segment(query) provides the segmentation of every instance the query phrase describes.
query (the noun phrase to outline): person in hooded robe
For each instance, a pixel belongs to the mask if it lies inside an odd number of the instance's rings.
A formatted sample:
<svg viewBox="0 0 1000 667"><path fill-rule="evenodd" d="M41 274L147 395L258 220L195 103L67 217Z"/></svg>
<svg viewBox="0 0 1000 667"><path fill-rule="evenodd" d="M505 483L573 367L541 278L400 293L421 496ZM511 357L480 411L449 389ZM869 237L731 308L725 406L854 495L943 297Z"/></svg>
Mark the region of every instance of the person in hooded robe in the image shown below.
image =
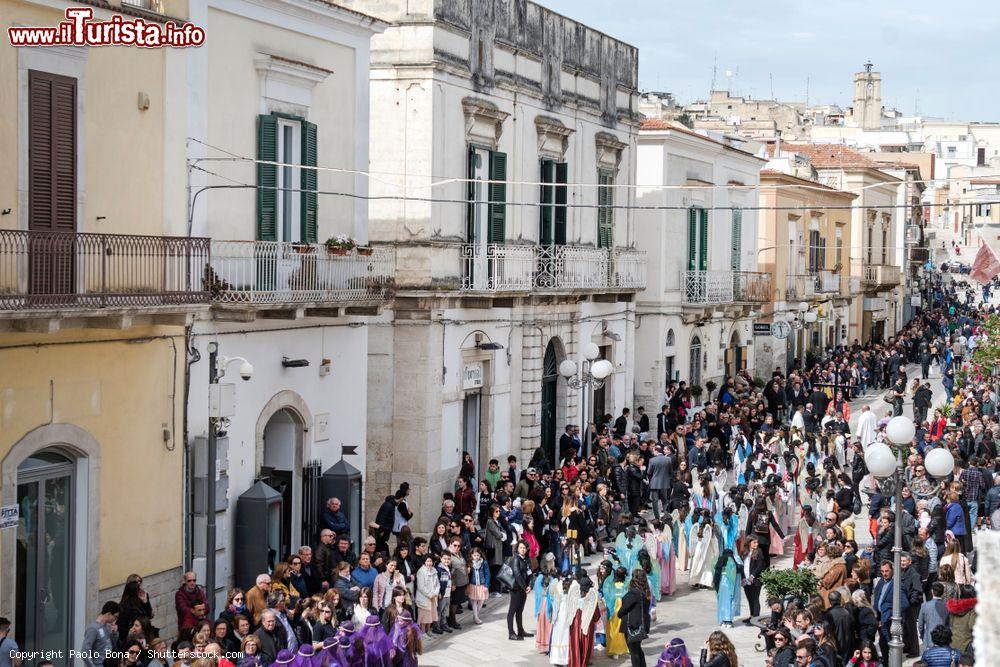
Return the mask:
<svg viewBox="0 0 1000 667"><path fill-rule="evenodd" d="M353 639L350 635L342 634L337 637L337 645L332 652L332 657L329 663L330 667L351 667L356 664L357 660L356 655L358 652L355 647Z"/></svg>
<svg viewBox="0 0 1000 667"><path fill-rule="evenodd" d="M644 546L642 539L638 536L635 526L629 525L625 529L616 539L615 552L620 565L630 572L634 566L639 552Z"/></svg>
<svg viewBox="0 0 1000 667"><path fill-rule="evenodd" d="M571 627L576 615L580 594L580 588L578 582L571 577L558 582L563 593L553 601L553 617L551 635L549 647L549 664L564 666L569 665L571 631Z"/></svg>
<svg viewBox="0 0 1000 667"><path fill-rule="evenodd" d="M735 550L737 538L739 534L738 516L732 506L726 506L723 510L715 515L715 520L720 532L720 552L726 549Z"/></svg>
<svg viewBox="0 0 1000 667"><path fill-rule="evenodd" d="M296 663L296 655L290 649L282 649L276 654L276 658L273 664L278 667L295 667Z"/></svg>
<svg viewBox="0 0 1000 667"><path fill-rule="evenodd" d="M685 506L679 509L679 513L674 522L676 528L674 539L674 546L677 559L677 568L681 571L687 572L690 568L692 532L695 526L695 522L689 507Z"/></svg>
<svg viewBox="0 0 1000 667"><path fill-rule="evenodd" d="M742 562L732 549L727 548L718 559L714 568L713 585L716 591L717 609L717 619L723 627L732 627L733 621L740 613L742 578Z"/></svg>
<svg viewBox="0 0 1000 667"><path fill-rule="evenodd" d="M653 522L658 549L657 556L661 574L660 581L660 594L672 595L675 591L676 561L673 539L673 523L670 516L666 516L663 522Z"/></svg>
<svg viewBox="0 0 1000 667"><path fill-rule="evenodd" d="M719 553L717 531L710 517L704 514L699 517L699 523L692 533L692 550L691 567L689 577L689 582L691 586L696 588L700 587L707 588L712 585L714 566Z"/></svg>
<svg viewBox="0 0 1000 667"><path fill-rule="evenodd" d="M753 448L750 442L745 435L740 435L735 446L733 454L733 470L736 478L735 481L737 485L746 485L748 481L746 473L747 461L750 459L753 452Z"/></svg>
<svg viewBox="0 0 1000 667"><path fill-rule="evenodd" d="M577 611L571 626L570 651L569 667L586 667L592 656L595 643L596 628L599 616L599 595L590 578L584 575L579 578L580 594Z"/></svg>
<svg viewBox="0 0 1000 667"><path fill-rule="evenodd" d="M666 645L662 655L666 656L672 663L674 667L694 667L692 662L688 654L684 640L679 637L675 637Z"/></svg>
<svg viewBox="0 0 1000 667"><path fill-rule="evenodd" d="M316 654L314 647L309 642L299 647L295 657L294 667L311 667Z"/></svg>
<svg viewBox="0 0 1000 667"><path fill-rule="evenodd" d="M536 648L540 653L548 653L552 625L554 597L554 587L559 585L559 579L555 575L553 554L547 553L543 563L541 572L535 579L533 590L536 622L535 638ZM551 567L546 565L546 558L551 563Z"/></svg>
<svg viewBox="0 0 1000 667"><path fill-rule="evenodd" d="M398 616L390 634L390 640L393 646L393 667L418 667L418 657L422 652L422 635L409 610L404 609Z"/></svg>
<svg viewBox="0 0 1000 667"><path fill-rule="evenodd" d="M364 652L360 640L360 634L357 630L353 621L346 621L339 626L340 636L348 639L351 647L350 651L345 652L341 649L340 654L350 661L348 667L363 667L364 663Z"/></svg>
<svg viewBox="0 0 1000 667"><path fill-rule="evenodd" d="M312 667L329 667L334 664L334 660L336 656L338 643L338 638L336 634L325 638L322 644L322 648L315 653Z"/></svg>
<svg viewBox="0 0 1000 667"><path fill-rule="evenodd" d="M661 573L658 561L645 549L641 551L637 560L636 567L643 570L646 573L651 595L650 606L651 613L655 621L655 608L661 594L660 587Z"/></svg>
<svg viewBox="0 0 1000 667"><path fill-rule="evenodd" d="M625 582L629 573L622 567L618 567L604 582L603 593L606 607L605 628L606 653L608 658L614 658L627 654L628 650L620 620L617 614L627 590Z"/></svg>
<svg viewBox="0 0 1000 667"><path fill-rule="evenodd" d="M360 640L364 653L364 667L391 667L393 646L377 615L372 614L368 616L360 633Z"/></svg>
<svg viewBox="0 0 1000 667"><path fill-rule="evenodd" d="M814 550L815 538L818 532L819 522L817 521L810 505L804 505L801 512L801 516L797 525L794 537L793 569L798 569L799 566L810 557Z"/></svg>
<svg viewBox="0 0 1000 667"><path fill-rule="evenodd" d="M876 414L868 406L864 406L857 426L857 435L865 451L876 439L876 433L878 420Z"/></svg>

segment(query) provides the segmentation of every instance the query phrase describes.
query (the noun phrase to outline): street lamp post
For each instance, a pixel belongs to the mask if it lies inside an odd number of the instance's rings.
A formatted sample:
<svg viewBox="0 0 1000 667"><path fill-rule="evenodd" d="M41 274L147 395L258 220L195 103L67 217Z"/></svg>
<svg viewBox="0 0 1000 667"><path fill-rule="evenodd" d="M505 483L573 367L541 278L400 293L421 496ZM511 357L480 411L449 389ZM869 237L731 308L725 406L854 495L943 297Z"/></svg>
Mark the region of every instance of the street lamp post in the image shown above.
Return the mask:
<svg viewBox="0 0 1000 667"><path fill-rule="evenodd" d="M244 381L249 381L254 371L253 366L243 357L228 358L219 356L217 342L210 342L207 347L209 358L209 423L208 428L205 497L206 525L206 549L205 578L206 596L210 605L214 609L216 576L216 510L217 438L220 431L224 431L226 420L230 416L224 406L226 402L222 398L222 387L218 382L225 374L227 365L236 361L242 362L238 372Z"/></svg>
<svg viewBox="0 0 1000 667"><path fill-rule="evenodd" d="M583 439L582 438L583 456L589 455L590 435L589 430L588 405L593 401L588 399L588 394L602 387L607 379L614 371L613 363L605 359L600 359L600 349L595 343L591 342L584 345L583 351L584 359L582 366L582 372L578 378L578 365L572 360L567 358L560 363L558 370L560 375L565 378L570 387L583 391L581 411Z"/></svg>
<svg viewBox="0 0 1000 667"><path fill-rule="evenodd" d="M875 443L869 446L865 454L865 462L871 474L877 478L892 480L895 511L893 558L892 602L888 667L902 667L903 657L903 629L900 597L901 593L900 560L902 549L902 521L899 515L902 510L902 487L905 481L902 449L911 444L915 436L915 425L909 417L898 416L891 419L886 427L886 436L891 446L884 443ZM938 447L928 452L924 461L927 472L937 479L947 476L954 467L954 459L946 449Z"/></svg>

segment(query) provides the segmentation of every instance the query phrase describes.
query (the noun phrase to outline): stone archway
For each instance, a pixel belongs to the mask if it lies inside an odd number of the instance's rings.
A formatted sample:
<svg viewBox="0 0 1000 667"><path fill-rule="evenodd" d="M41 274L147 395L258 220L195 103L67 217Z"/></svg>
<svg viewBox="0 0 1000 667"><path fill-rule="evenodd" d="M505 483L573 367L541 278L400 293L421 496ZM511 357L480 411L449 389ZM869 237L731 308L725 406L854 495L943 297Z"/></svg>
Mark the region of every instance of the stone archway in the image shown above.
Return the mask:
<svg viewBox="0 0 1000 667"><path fill-rule="evenodd" d="M266 434L273 433L277 422L284 422L289 428L291 441L287 444L291 448L290 465L290 478L287 480L290 486L288 520L284 529L285 536L281 542L291 551L299 547L300 531L295 527L302 526L302 474L304 462L311 458L311 429L313 417L305 400L296 392L289 390L282 390L275 394L265 405L259 415L255 430L255 477L260 475L266 463Z"/></svg>
<svg viewBox="0 0 1000 667"><path fill-rule="evenodd" d="M25 435L13 445L0 464L3 483L0 504L13 505L18 503L18 467L30 457L46 450L61 454L75 465L75 481L72 498L74 504L73 525L73 553L71 557L73 599L71 616L75 624L71 646L79 647L84 627L99 613L99 564L101 451L99 442L86 430L72 424L59 423L40 426ZM18 530L0 531L0 561L5 564L0 579L0 616L15 618L17 573L15 566L6 565L16 563L16 543Z"/></svg>

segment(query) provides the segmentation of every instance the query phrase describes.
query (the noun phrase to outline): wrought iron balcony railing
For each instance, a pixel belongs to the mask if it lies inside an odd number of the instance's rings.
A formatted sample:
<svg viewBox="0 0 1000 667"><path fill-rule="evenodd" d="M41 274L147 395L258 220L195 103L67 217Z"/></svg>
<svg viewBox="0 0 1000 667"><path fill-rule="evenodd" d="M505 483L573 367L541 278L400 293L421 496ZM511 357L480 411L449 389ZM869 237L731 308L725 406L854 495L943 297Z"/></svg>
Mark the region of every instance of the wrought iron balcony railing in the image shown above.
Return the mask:
<svg viewBox="0 0 1000 667"><path fill-rule="evenodd" d="M771 277L769 273L756 272L700 270L682 271L681 279L684 302L690 304L764 303L771 299Z"/></svg>
<svg viewBox="0 0 1000 667"><path fill-rule="evenodd" d="M331 253L325 245L259 241L213 241L211 263L205 270L205 286L212 292L212 301L241 304L358 303L377 303L390 299L394 289L395 262L392 248L374 248L370 254L349 253L344 255Z"/></svg>
<svg viewBox="0 0 1000 667"><path fill-rule="evenodd" d="M862 285L868 288L875 287L891 287L900 284L900 268L892 265L865 265L863 268L862 281Z"/></svg>
<svg viewBox="0 0 1000 667"><path fill-rule="evenodd" d="M817 292L826 294L839 293L841 288L841 281L840 274L831 270L825 269L821 269L815 273Z"/></svg>
<svg viewBox="0 0 1000 667"><path fill-rule="evenodd" d="M466 291L509 292L616 289L621 290L639 290L645 287L646 256L644 252L627 249L608 249L585 246L551 245L463 244L461 254L463 268L462 289Z"/></svg>
<svg viewBox="0 0 1000 667"><path fill-rule="evenodd" d="M786 300L800 300L812 298L817 294L817 276L814 274L787 274Z"/></svg>
<svg viewBox="0 0 1000 667"><path fill-rule="evenodd" d="M202 272L210 257L210 239L200 238L42 231L0 230L0 312L20 312L36 310L67 310L82 311L118 308L149 308L207 303L210 295L202 285Z"/></svg>

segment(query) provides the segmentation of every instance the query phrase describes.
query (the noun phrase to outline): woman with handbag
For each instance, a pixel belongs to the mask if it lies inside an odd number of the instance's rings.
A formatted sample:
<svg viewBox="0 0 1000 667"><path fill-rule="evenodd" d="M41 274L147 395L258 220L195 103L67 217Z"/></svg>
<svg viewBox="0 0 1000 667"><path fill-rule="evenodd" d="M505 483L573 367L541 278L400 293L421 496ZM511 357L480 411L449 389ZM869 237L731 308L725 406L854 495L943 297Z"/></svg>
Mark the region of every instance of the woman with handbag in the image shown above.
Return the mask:
<svg viewBox="0 0 1000 667"><path fill-rule="evenodd" d="M647 667L641 643L648 637L650 625L650 608L651 595L646 575L640 567L633 571L628 591L622 599L616 616L621 620L632 667Z"/></svg>
<svg viewBox="0 0 1000 667"><path fill-rule="evenodd" d="M511 589L507 618L509 640L521 641L526 637L534 637L533 633L524 632L522 617L528 591L531 585L531 572L528 560L528 544L521 540L517 542L515 554L501 568L496 578ZM515 622L518 632L514 632Z"/></svg>

